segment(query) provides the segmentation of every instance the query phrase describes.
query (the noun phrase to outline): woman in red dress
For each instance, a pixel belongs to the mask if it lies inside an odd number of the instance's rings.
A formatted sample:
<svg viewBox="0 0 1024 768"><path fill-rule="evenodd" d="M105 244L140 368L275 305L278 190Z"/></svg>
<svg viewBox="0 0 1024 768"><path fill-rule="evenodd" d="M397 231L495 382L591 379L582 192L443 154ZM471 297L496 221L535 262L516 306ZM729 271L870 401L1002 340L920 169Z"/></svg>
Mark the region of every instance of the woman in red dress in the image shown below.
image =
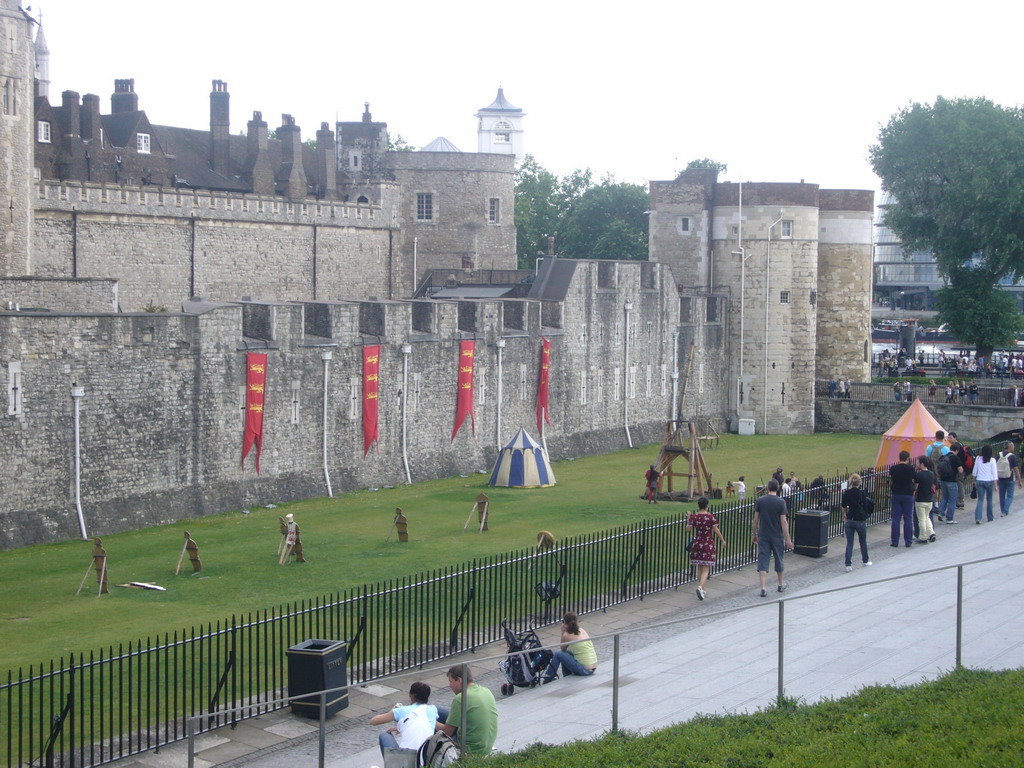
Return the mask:
<svg viewBox="0 0 1024 768"><path fill-rule="evenodd" d="M687 518L687 528L694 532L694 538L690 553L691 563L697 566L698 576L698 585L696 589L696 593L699 600L705 600L704 587L710 574L711 568L715 565L716 557L715 536L720 541L723 550L726 546L726 542L720 531L717 519L707 509L709 502L706 497L701 497L698 501L698 510Z"/></svg>

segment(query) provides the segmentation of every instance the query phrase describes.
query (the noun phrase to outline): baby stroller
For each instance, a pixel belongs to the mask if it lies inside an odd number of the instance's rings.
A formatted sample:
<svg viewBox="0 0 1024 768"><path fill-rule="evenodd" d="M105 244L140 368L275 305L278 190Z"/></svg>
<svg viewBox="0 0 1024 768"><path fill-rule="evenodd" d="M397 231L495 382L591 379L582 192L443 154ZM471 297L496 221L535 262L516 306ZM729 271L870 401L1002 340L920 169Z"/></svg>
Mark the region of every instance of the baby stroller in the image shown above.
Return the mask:
<svg viewBox="0 0 1024 768"><path fill-rule="evenodd" d="M542 674L554 656L550 650L538 650L543 644L534 630L530 629L517 633L512 631L505 619L501 624L507 644L508 656L498 663L499 670L504 674L507 682L502 684L501 691L503 695L513 695L516 687L530 688L540 684Z"/></svg>

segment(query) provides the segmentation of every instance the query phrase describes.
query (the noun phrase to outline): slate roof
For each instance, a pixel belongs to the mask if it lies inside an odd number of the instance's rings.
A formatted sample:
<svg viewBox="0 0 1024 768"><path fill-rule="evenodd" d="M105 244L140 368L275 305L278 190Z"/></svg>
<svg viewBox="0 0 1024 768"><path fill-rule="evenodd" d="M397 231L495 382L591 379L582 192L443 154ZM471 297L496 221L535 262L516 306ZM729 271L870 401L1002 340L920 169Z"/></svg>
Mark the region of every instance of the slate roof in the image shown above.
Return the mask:
<svg viewBox="0 0 1024 768"><path fill-rule="evenodd" d="M544 259L536 279L533 284L528 297L529 299L545 301L563 301L566 297L577 265L576 261L548 257Z"/></svg>
<svg viewBox="0 0 1024 768"><path fill-rule="evenodd" d="M420 150L424 152L451 152L460 153L461 151L454 144L444 137L438 137Z"/></svg>
<svg viewBox="0 0 1024 768"><path fill-rule="evenodd" d="M496 97L492 104L480 110L481 112L485 111L492 112L496 111L512 113L523 113L522 109L510 104L506 99L503 92L503 88L499 87Z"/></svg>

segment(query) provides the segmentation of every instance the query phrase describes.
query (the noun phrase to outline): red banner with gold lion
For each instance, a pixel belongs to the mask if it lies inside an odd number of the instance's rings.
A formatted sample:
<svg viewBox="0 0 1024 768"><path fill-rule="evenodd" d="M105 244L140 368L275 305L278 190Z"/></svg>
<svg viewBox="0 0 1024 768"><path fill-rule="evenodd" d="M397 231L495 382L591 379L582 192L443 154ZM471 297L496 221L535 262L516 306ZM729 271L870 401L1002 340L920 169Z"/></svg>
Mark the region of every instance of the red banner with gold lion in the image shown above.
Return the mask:
<svg viewBox="0 0 1024 768"><path fill-rule="evenodd" d="M247 353L247 364L246 411L245 429L243 437L242 464L243 470L245 459L254 444L256 449L255 468L258 475L260 468L260 458L263 441L263 420L265 397L267 358L266 353Z"/></svg>
<svg viewBox="0 0 1024 768"><path fill-rule="evenodd" d="M379 440L379 410L378 406L380 345L372 345L363 347L363 405L364 459L373 444Z"/></svg>
<svg viewBox="0 0 1024 768"><path fill-rule="evenodd" d="M549 384L551 349L551 341L541 337L542 343L537 402L537 430L539 435L543 433L542 421L550 425L549 408Z"/></svg>
<svg viewBox="0 0 1024 768"><path fill-rule="evenodd" d="M457 394L457 406L454 426L451 438L453 442L465 418L469 414L473 434L475 435L475 420L473 412L473 393L474 371L475 341L468 341L462 340L460 344L460 349L458 365Z"/></svg>

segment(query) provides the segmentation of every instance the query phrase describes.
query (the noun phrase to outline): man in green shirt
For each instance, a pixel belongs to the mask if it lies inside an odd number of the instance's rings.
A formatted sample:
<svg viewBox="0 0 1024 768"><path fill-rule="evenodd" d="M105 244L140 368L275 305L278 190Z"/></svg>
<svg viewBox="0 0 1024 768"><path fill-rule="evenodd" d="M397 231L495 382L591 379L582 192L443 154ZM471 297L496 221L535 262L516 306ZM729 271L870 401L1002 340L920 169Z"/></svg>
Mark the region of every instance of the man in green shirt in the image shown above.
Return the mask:
<svg viewBox="0 0 1024 768"><path fill-rule="evenodd" d="M455 695L451 708L447 713L439 707L436 729L455 739L462 750L469 754L480 755L490 754L497 736L498 717L495 699L489 689L473 683L471 673L467 666L465 673L467 679L463 682L463 665L451 666L447 673L449 687ZM462 694L464 683L466 704L466 731L464 735L458 733L462 720Z"/></svg>

